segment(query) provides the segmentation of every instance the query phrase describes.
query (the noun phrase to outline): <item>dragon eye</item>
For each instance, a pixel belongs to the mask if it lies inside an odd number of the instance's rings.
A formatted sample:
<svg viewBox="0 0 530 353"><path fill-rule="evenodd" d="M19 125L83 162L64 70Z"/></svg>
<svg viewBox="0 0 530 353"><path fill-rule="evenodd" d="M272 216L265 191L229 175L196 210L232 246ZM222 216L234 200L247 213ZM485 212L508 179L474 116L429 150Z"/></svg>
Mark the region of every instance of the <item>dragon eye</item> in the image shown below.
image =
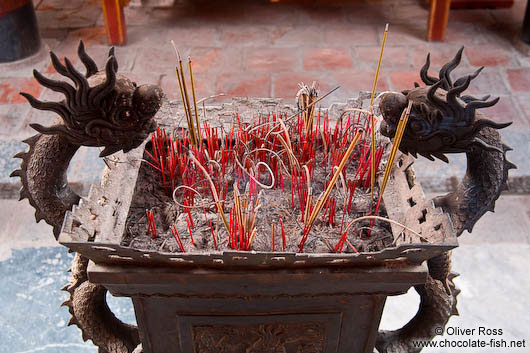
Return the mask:
<svg viewBox="0 0 530 353"><path fill-rule="evenodd" d="M407 106L407 97L399 93L391 92L383 94L380 102L379 107L384 118L386 120L392 124L397 124L402 112Z"/></svg>
<svg viewBox="0 0 530 353"><path fill-rule="evenodd" d="M124 121L128 121L133 119L134 117L134 115L132 111L127 109L122 111L119 116L120 120Z"/></svg>
<svg viewBox="0 0 530 353"><path fill-rule="evenodd" d="M422 129L422 123L416 120L410 123L410 127L414 130L417 131Z"/></svg>
<svg viewBox="0 0 530 353"><path fill-rule="evenodd" d="M159 87L150 85L143 85L136 88L133 98L133 103L139 116L152 118L161 106L162 91Z"/></svg>

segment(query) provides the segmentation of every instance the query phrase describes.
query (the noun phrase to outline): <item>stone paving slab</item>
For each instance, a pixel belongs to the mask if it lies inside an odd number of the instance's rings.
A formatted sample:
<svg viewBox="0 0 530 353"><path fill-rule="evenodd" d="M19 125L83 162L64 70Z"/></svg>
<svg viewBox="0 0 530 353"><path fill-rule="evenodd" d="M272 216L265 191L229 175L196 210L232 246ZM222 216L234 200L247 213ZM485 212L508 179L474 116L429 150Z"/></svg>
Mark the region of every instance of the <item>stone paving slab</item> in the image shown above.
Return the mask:
<svg viewBox="0 0 530 353"><path fill-rule="evenodd" d="M68 170L68 179L73 190L83 195L87 193L91 184L99 182L105 166L104 160L99 158L99 154L102 149L96 148L81 147L72 160ZM18 140L4 140L0 139L0 198L18 198L18 191L20 188L20 178L16 177L10 177L11 172L20 167L21 159L13 158L16 153L28 150L28 145Z"/></svg>
<svg viewBox="0 0 530 353"><path fill-rule="evenodd" d="M459 244L464 245L493 244L507 243L524 244L530 244L530 196L526 195L502 195L496 203L495 212L487 212L476 224L471 233L465 231L459 238Z"/></svg>
<svg viewBox="0 0 530 353"><path fill-rule="evenodd" d="M52 234L51 227L42 222L35 224L33 220L33 210L26 201L0 200L0 223L6 225L0 231L0 339L0 353L18 353L41 352L45 353L72 352L97 352L90 343L83 343L77 328L65 326L69 319L67 309L59 305L67 296L59 289L66 283L68 276L67 270L72 259L66 248L57 246ZM464 328L486 327L503 329L504 333L501 338L506 340L519 339L530 340L530 320L525 314L530 306L530 283L526 270L530 266L528 230L530 226L530 196L518 196L508 195L501 197L497 204L497 212L487 214L480 220L472 234L463 234L460 238L460 247L453 251L453 270L461 275L454 281L463 292L459 297L459 309L461 316L452 318L448 326ZM417 308L417 294L412 290L406 295L387 300L381 328L392 329L401 326L406 319L413 316ZM120 318L134 324L134 316L131 303L127 299L110 297L110 305ZM444 353L465 350L428 348L424 352ZM446 335L436 340L447 339L451 341L466 338L480 339L484 337L458 337ZM499 349L482 349L476 352L497 353ZM529 350L511 349L506 352L526 352Z"/></svg>
<svg viewBox="0 0 530 353"><path fill-rule="evenodd" d="M2 200L0 202L0 222L5 225L0 231L0 313L0 353L23 353L36 352L49 353L70 352L93 353L98 352L91 343L83 343L79 329L73 326L67 327L70 318L67 308L59 306L67 297L67 293L59 289L68 282L68 272L73 256L66 248L58 245L53 236L52 228L42 221L38 224L34 222L33 210L27 201ZM135 323L132 305L128 299L110 297L109 304L118 317L129 323Z"/></svg>
<svg viewBox="0 0 530 353"><path fill-rule="evenodd" d="M453 270L461 275L453 281L462 291L458 298L458 308L460 315L450 318L445 334L436 338L437 342L448 340L454 344L466 340L484 340L489 344L491 339L511 341L512 340L525 340L525 348L497 348L493 347L477 348L426 348L421 352L428 353L476 352L483 353L514 352L522 353L530 351L530 320L527 314L530 303L530 282L527 272L530 261L528 254L530 250L530 244L484 244L480 245L462 245L453 251ZM414 290L410 290L406 295L389 298L386 303L381 325L381 329L395 329L402 326L416 313L419 298ZM502 335L479 335L479 327L502 330ZM466 329L475 329L472 335L459 335L451 334L455 328Z"/></svg>
<svg viewBox="0 0 530 353"><path fill-rule="evenodd" d="M10 183L15 181L15 178L10 178L9 175L12 171L20 167L20 159L12 158L16 153L27 150L28 146L20 141L16 140L0 140L0 183Z"/></svg>
<svg viewBox="0 0 530 353"><path fill-rule="evenodd" d="M53 247L58 245L53 236L52 227L48 225L43 221L35 224L34 211L27 200L21 201L0 199L0 222L5 225L0 231L0 262L10 258L14 249L20 250L27 248Z"/></svg>
<svg viewBox="0 0 530 353"><path fill-rule="evenodd" d="M8 259L0 262L0 320L0 353L27 353L31 352L54 353L73 352L94 353L98 350L89 342L83 342L79 329L75 326L67 326L70 316L67 308L59 305L68 298L68 293L60 290L68 281L69 273L66 272L70 266L73 256L64 247L48 247L34 248L31 247L19 250L14 250L12 256ZM135 323L134 315L130 300L119 298L109 300L109 305L117 316L128 323Z"/></svg>

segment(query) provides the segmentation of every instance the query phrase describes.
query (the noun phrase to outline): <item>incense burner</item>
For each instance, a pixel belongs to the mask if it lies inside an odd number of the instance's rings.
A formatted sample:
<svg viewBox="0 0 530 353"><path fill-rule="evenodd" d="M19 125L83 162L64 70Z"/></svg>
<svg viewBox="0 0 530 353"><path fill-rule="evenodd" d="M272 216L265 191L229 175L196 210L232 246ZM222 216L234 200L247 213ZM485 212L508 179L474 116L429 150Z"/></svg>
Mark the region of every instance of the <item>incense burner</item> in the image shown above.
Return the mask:
<svg viewBox="0 0 530 353"><path fill-rule="evenodd" d="M428 270L422 262L456 247L457 243L449 217L424 198L421 186L414 181L413 158L402 155L397 159L384 200L390 218L397 220L425 235L427 239L418 239L412 234L405 235L399 226L394 225L393 234L395 245L381 251L352 254L237 251L233 250L185 253L139 250L121 245L131 204L134 200L140 162L144 154L141 147L126 154L116 154L108 161L109 169L102 186L93 186L88 197L67 214L58 241L93 262L88 267L88 276L91 283L102 285L114 295L132 297L144 352L283 352L362 352L372 350L378 334L377 329L386 296L405 293L411 286L425 283ZM228 120L236 114L246 116L246 112L293 111L293 107L283 106L279 100L237 100L219 107L208 107L207 115L218 121L224 117ZM177 109L163 108L156 118L158 126L169 130L180 117ZM362 104L362 98L345 104L330 106L333 115ZM417 221L423 216L425 221Z"/></svg>
<svg viewBox="0 0 530 353"><path fill-rule="evenodd" d="M101 81L88 81L67 62L65 67L51 55L58 72L73 79L77 88L36 75L38 81L67 95L67 104L40 102L25 94L33 107L57 111L66 121L50 128L34 125L41 134L27 140L30 150L17 156L23 159L22 168L12 174L21 177L23 185L21 196L28 198L37 211L36 215L53 225L59 242L77 253L72 268L72 279L65 289L72 295L66 303L72 314L72 322L81 328L84 339L90 339L104 352L348 352L372 352L375 345L379 352L412 352L413 340L431 340L436 334L435 327L443 326L456 310L456 290L451 280L448 251L456 247L462 224L470 227L492 204L505 184L510 162L496 163L505 153L490 148L480 153L497 153L483 176L469 175L464 178L464 185L446 199L426 200L421 187L415 180L412 156L397 154L382 201L388 218L392 220L390 245L377 251L353 253L306 253L287 251L247 251L227 249L186 253L138 249L123 245L131 206L140 195L137 186L142 182L139 171L144 162L146 141L140 142L137 136L144 136L156 126L172 132L185 119L180 107L168 103L160 105L160 89L115 81L117 67L112 51L104 72L99 72L80 45L80 56L87 69L86 77L100 75ZM98 104L87 104L96 113L114 106L123 107L125 124L109 115L98 116L97 123L110 129L104 134L85 128L91 136L106 136L117 130L122 137L129 131L135 132L133 140L87 140L89 145L103 145L109 153L116 152L106 160L107 166L100 186L93 186L87 198L79 198L64 192L66 167L77 146L85 143L77 129L80 121L88 122L83 114L65 114L72 112L70 100L85 102L84 97L99 96ZM298 114L298 109L275 99L235 99L232 103L204 108L206 119L227 129L236 115L242 118L271 113ZM419 312L403 329L390 332L377 332L386 296L403 294L414 285L422 299ZM107 289L113 295L130 297L134 305L138 327L122 324L108 309L105 300ZM392 114L415 93L382 97L381 109L385 122L384 133L392 138L397 120ZM362 108L369 95L363 94L343 104L333 104L326 110L333 122L347 110ZM427 81L434 87L411 113L414 120L438 105L428 102L442 83ZM493 182L488 200L480 200L472 193L484 186L484 175ZM463 198L481 205L476 214L449 201ZM447 101L453 102L462 90L460 79L456 88L448 86ZM404 145L410 151L418 135L405 130ZM440 74L441 82L458 63L458 55ZM54 157L59 151L56 146L68 147L58 166ZM492 144L499 143L500 139L487 130ZM480 123L476 129L492 129L491 123ZM474 140L469 145L469 153L478 153ZM447 151L428 151L438 157ZM104 86L106 94L91 94L90 90L102 92ZM138 102L135 111L128 110Z"/></svg>

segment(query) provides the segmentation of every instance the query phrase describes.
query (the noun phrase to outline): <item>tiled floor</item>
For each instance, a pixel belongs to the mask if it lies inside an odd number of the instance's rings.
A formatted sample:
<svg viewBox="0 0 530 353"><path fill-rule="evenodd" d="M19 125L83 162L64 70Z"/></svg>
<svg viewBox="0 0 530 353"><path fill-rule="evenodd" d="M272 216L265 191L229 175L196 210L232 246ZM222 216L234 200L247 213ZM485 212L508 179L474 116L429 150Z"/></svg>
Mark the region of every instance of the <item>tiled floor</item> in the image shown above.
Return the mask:
<svg viewBox="0 0 530 353"><path fill-rule="evenodd" d="M324 105L356 96L358 91L371 89L385 23L391 23L378 90L396 90L411 88L429 51L433 69L437 69L454 55L463 44L466 48L458 74L471 72L482 66L487 66L468 90L473 94L490 94L502 97L499 105L483 110L495 120L515 122L502 133L515 150L511 157L520 168L512 174L519 177L530 177L530 168L526 160L530 150L530 57L518 50L513 44L520 29L526 1L516 0L513 8L497 10L455 10L451 13L444 43L428 43L424 41L428 11L423 0L357 1L291 1L276 3L261 1L181 1L170 9L126 8L129 42L116 50L121 72L142 83L159 83L171 99L178 99L174 70L175 56L169 41L174 40L183 56L192 55L199 96L227 93L225 100L233 96L282 97L293 103L298 82L319 81L322 93L338 85L342 88L325 100ZM55 246L49 226L33 224L28 204L4 199L0 206L0 220L5 224L0 233L0 304L0 353L96 352L90 344L83 344L77 329L64 327L68 319L67 309L58 307L64 294L60 291L70 259L65 250ZM497 214L485 215L472 234L461 237L462 246L455 252L455 270L462 274L457 284L464 290L460 297L461 317L452 319L450 325L465 328L480 326L506 329L505 339L530 339L528 335L530 324L524 313L530 306L527 293L530 286L527 275L530 219L528 196L505 196L499 201ZM46 100L60 99L58 95L36 84L31 75L32 68L57 78L48 58L43 56L25 65L0 65L0 184L13 183L6 175L19 163L8 157L22 148L20 140L30 135L29 122L49 123L55 116L31 110L17 92L24 91ZM102 67L108 50L103 23L103 15L98 0L34 0L42 36L47 46L61 57L68 56L77 64L76 47L79 40L84 40L88 51ZM97 177L102 164L89 152L83 151L79 157L84 160L72 171L70 180L76 182L90 181ZM409 296L401 301L391 301L383 321L383 327L397 326L401 317L410 317L414 310L413 297ZM422 164L417 173L432 177L444 174L448 168ZM132 320L131 306L119 300L114 306L126 320ZM423 352L451 352L460 350L427 349ZM508 352L524 352L528 351L512 349ZM456 165L463 166L463 162L457 159ZM498 352L485 349L480 352Z"/></svg>
<svg viewBox="0 0 530 353"><path fill-rule="evenodd" d="M422 0L362 1L290 1L277 3L238 0L206 1L179 0L172 8L127 7L128 44L116 49L120 71L141 83L158 83L170 99L178 99L177 81L174 73L175 55L169 40L174 40L183 56L192 55L199 98L221 93L227 95L209 103L231 100L233 96L281 97L292 103L299 82L319 81L321 95L340 84L339 89L323 101L323 105L357 96L359 90L371 90L385 24L389 22L390 28L377 90L399 90L413 87L426 56L430 51L433 74L464 45L465 49L460 67L454 71L457 76L472 72L482 65L486 67L467 90L470 94L479 96L487 94L502 97L498 105L481 110L496 121L514 121L513 125L503 131L505 141L515 150L509 158L520 168L512 172L512 177L530 177L530 166L525 161L530 149L530 57L514 47L520 30L526 2L522 0L516 0L512 8L492 10L452 10L447 29L446 41L442 43L425 43L428 9ZM79 40L84 40L88 51L102 68L108 51L102 11L97 0L40 0L35 2L41 34L48 48L80 65L75 53ZM10 144L32 134L30 122L49 123L56 117L53 113L31 110L18 93L24 90L44 100L62 99L60 95L38 85L31 77L33 67L57 79L59 77L45 55L27 65L0 66L0 145ZM423 169L434 185L440 183L436 176L448 177L459 173L447 170L445 165L436 166ZM530 183L518 180L516 190L530 191ZM0 178L7 178L6 170L0 170Z"/></svg>
<svg viewBox="0 0 530 353"><path fill-rule="evenodd" d="M514 121L517 129L529 129L530 59L512 46L512 40L520 30L525 1L517 0L511 9L489 10L452 10L445 43L428 43L424 41L428 11L422 1L402 0L379 2L342 1L335 5L323 4L310 6L299 3L269 3L262 1L181 1L171 9L126 8L126 20L128 24L128 44L117 49L120 70L142 82L159 83L169 97L177 99L178 94L174 72L175 55L169 41L174 40L183 56L191 55L194 61L199 97L224 92L227 100L234 96L266 96L293 99L299 81L319 81L322 93L337 85L342 87L326 101L342 100L356 95L359 90L370 90L379 53L385 23L391 23L378 90L411 88L414 81L419 81L418 71L430 51L434 70L453 56L461 45L467 47L458 73L472 72L479 66L486 66L486 70L471 84L470 93L501 96L501 102L495 107L485 111L498 119ZM59 55L74 58L77 42L82 38L100 66L107 50L102 11L97 0L39 0L36 5L41 33L47 45ZM36 118L18 94L22 90L44 98L51 98L50 92L37 85L31 78L31 69L4 70L0 71L0 136L21 136L29 134L28 120ZM55 71L44 61L36 65L49 74Z"/></svg>

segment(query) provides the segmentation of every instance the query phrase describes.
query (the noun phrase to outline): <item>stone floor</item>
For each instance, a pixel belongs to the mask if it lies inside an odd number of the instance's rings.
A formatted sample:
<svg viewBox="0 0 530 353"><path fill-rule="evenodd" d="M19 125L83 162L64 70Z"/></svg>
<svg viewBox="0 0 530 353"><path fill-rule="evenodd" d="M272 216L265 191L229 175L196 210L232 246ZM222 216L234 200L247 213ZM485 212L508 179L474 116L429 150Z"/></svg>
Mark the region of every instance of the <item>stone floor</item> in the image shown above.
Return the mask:
<svg viewBox="0 0 530 353"><path fill-rule="evenodd" d="M398 90L412 87L427 52L431 53L433 71L451 58L463 44L466 48L459 73L464 74L485 65L483 73L473 82L469 91L473 94L490 94L501 97L500 104L482 111L497 121L515 121L502 132L504 140L515 149L509 156L520 168L512 173L514 193L500 197L495 214L486 214L471 235L465 233L460 239L461 245L454 253L454 270L462 275L455 281L462 290L459 300L460 316L451 319L449 326L464 328L503 328L505 340L527 340L526 348L509 348L506 352L529 352L530 324L527 314L530 308L529 252L530 248L530 165L524 156L530 155L530 59L517 41L526 2L517 0L512 8L492 10L455 10L451 12L445 43L429 43L424 41L428 11L422 0L352 1L290 1L275 3L260 1L190 1L180 1L172 8L126 8L129 42L116 50L121 71L142 83L160 84L170 99L178 99L174 69L174 55L169 41L174 40L182 54L193 57L199 97L225 92L226 96L214 103L240 96L279 97L293 103L298 82L319 81L322 93L340 84L340 89L324 101L324 105L356 96L359 90L370 90L386 22L390 25L378 90ZM7 176L19 163L10 157L24 147L20 140L32 134L29 123L38 122L45 125L54 119L53 115L32 111L17 92L26 91L43 100L60 99L56 94L37 85L31 74L33 68L57 78L44 52L33 59L0 67L0 220L4 225L0 233L0 353L59 352L97 352L88 342L83 344L78 329L66 326L69 312L59 304L67 297L60 289L65 281L71 256L53 241L49 226L33 223L31 210L26 202L14 201L18 184ZM41 33L47 48L78 63L75 50L79 40L84 39L88 51L102 67L108 49L99 0L34 0ZM464 158L456 156L450 165L418 161L416 171L430 191L443 191L465 168ZM72 164L69 179L82 192L90 182L98 181L103 165L96 152L84 148ZM404 296L389 299L383 319L382 328L396 328L415 313L417 299L412 292ZM121 318L134 323L131 306L125 299L111 299L111 305ZM457 337L446 334L437 340L479 339L484 337ZM466 350L430 348L423 351L441 353ZM494 348L483 348L479 352L500 352Z"/></svg>
<svg viewBox="0 0 530 353"><path fill-rule="evenodd" d="M472 336L450 335L438 336L436 341L448 340L455 343L469 339L483 339L488 343L492 338L507 340L526 340L526 348L511 348L503 350L489 347L477 350L460 348L425 348L423 352L440 353L469 352L497 353L502 351L522 353L529 351L530 337L530 320L527 314L530 307L530 282L527 271L530 266L530 238L528 230L530 226L530 195L506 195L498 201L496 213L489 213L480 220L472 234L463 234L460 239L460 245L453 253L453 270L461 275L454 281L462 291L458 298L459 316L451 318L447 327L474 328L503 329L503 336L479 336L476 331ZM67 283L69 266L73 256L62 247L58 247L53 239L51 227L43 223L35 224L32 220L33 211L26 201L2 200L1 224L7 225L0 230L0 335L0 353L29 353L98 352L90 343L83 343L80 333L75 326L66 326L70 317L67 309L59 306L68 296L59 289ZM413 289L407 295L388 298L381 325L382 329L397 329L412 317L417 309L418 298ZM109 297L110 306L120 319L130 323L135 323L131 304L127 299ZM12 223L13 219L25 220Z"/></svg>

